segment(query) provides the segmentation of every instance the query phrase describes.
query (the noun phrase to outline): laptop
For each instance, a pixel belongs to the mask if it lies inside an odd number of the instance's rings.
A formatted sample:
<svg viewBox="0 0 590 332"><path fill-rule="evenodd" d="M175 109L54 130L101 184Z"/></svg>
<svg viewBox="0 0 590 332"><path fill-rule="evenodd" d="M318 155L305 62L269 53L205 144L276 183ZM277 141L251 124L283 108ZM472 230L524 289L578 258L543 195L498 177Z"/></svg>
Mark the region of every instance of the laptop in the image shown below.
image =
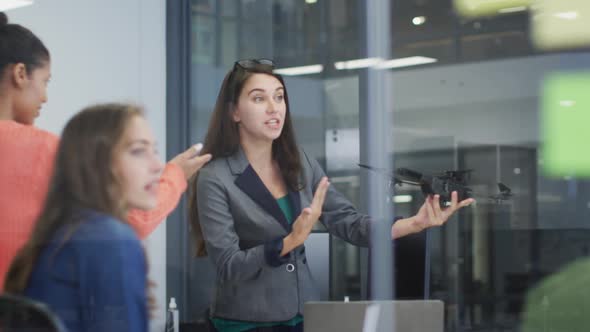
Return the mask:
<svg viewBox="0 0 590 332"><path fill-rule="evenodd" d="M328 302L307 302L304 307L304 332L310 332L420 332L444 332L444 303L439 300L395 300L389 301Z"/></svg>

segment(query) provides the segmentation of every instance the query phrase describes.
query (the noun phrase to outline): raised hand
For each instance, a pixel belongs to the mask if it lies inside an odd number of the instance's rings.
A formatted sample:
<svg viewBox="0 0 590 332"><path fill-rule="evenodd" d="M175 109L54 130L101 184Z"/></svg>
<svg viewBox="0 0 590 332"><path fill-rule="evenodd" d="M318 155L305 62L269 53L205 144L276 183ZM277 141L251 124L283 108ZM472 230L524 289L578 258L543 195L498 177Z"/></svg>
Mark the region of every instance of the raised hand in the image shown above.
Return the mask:
<svg viewBox="0 0 590 332"><path fill-rule="evenodd" d="M303 243L308 237L322 213L322 208L329 185L330 184L327 177L323 177L319 183L314 194L312 201L309 207L304 208L293 224L291 233L284 239L282 255L284 255Z"/></svg>
<svg viewBox="0 0 590 332"><path fill-rule="evenodd" d="M202 148L202 144L195 144L185 151L181 153L172 159L170 163L178 165L183 171L187 180L191 178L197 171L209 161L211 160L211 154L199 155Z"/></svg>

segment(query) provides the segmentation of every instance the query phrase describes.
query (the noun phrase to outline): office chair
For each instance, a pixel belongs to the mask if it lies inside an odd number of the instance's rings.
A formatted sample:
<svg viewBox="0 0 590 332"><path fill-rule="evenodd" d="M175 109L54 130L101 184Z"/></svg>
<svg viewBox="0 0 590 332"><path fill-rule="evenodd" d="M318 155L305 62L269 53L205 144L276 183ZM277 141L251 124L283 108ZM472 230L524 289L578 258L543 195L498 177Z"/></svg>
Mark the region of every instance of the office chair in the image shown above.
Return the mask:
<svg viewBox="0 0 590 332"><path fill-rule="evenodd" d="M41 332L67 332L60 319L43 304L39 302L20 296L8 294L0 294L0 331L5 332L26 332L30 331Z"/></svg>

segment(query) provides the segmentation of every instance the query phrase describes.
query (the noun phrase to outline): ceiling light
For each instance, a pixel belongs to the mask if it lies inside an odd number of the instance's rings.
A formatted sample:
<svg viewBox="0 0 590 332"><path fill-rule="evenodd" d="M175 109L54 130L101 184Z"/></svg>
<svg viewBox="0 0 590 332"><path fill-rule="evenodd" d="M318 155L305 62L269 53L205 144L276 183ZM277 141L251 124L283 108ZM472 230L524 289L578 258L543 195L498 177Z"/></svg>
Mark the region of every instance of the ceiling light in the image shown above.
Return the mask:
<svg viewBox="0 0 590 332"><path fill-rule="evenodd" d="M498 10L498 13L504 14L508 13L512 13L526 11L528 7L524 6L516 6L518 7L514 7L502 8Z"/></svg>
<svg viewBox="0 0 590 332"><path fill-rule="evenodd" d="M575 105L575 101L571 100L562 100L559 102L560 106L565 107L571 107Z"/></svg>
<svg viewBox="0 0 590 332"><path fill-rule="evenodd" d="M0 11L5 11L25 6L32 5L34 1L32 0L4 0L0 1Z"/></svg>
<svg viewBox="0 0 590 332"><path fill-rule="evenodd" d="M420 25L424 24L426 20L426 17L424 16L417 16L412 19L412 23L417 26Z"/></svg>
<svg viewBox="0 0 590 332"><path fill-rule="evenodd" d="M407 203L412 202L413 199L411 195L395 195L393 198L394 203Z"/></svg>
<svg viewBox="0 0 590 332"><path fill-rule="evenodd" d="M419 56L415 56L411 57L401 58L385 61L379 64L379 68L396 68L412 66L431 63L437 62L438 60L434 58Z"/></svg>
<svg viewBox="0 0 590 332"><path fill-rule="evenodd" d="M308 4L314 4L318 1L316 0L306 0L304 1Z"/></svg>
<svg viewBox="0 0 590 332"><path fill-rule="evenodd" d="M278 69L274 70L275 73L283 75L290 76L310 74L314 74L321 73L323 70L323 65L317 64L316 65L312 65L295 67L291 67Z"/></svg>
<svg viewBox="0 0 590 332"><path fill-rule="evenodd" d="M385 61L380 58L368 58L337 62L334 63L335 68L339 70L356 69L371 67L382 69L398 68L418 65L430 63L437 62L438 60L434 58L425 57L421 56L412 56L414 57L399 58Z"/></svg>
<svg viewBox="0 0 590 332"><path fill-rule="evenodd" d="M554 14L554 16L558 18L570 20L574 20L578 17L578 13L574 11L570 11L566 12L559 12Z"/></svg>
<svg viewBox="0 0 590 332"><path fill-rule="evenodd" d="M377 64L383 60L379 58L363 58L365 59L360 59L352 60L337 62L334 63L335 68L339 70L365 68L373 66Z"/></svg>

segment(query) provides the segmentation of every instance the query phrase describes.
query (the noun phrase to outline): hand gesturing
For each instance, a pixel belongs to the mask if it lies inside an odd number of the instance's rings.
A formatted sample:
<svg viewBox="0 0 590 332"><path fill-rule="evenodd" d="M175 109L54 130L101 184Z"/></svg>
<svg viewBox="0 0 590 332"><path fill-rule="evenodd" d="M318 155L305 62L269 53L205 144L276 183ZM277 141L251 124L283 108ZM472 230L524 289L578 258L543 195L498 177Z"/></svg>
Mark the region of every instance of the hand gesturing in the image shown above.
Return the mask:
<svg viewBox="0 0 590 332"><path fill-rule="evenodd" d="M443 225L456 211L476 201L472 197L459 202L458 201L457 191L452 191L450 206L443 209L440 206L440 195L428 196L416 215L415 214L413 223L418 232L430 227Z"/></svg>
<svg viewBox="0 0 590 332"><path fill-rule="evenodd" d="M298 243L302 243L306 240L314 226L319 219L322 212L322 208L329 185L327 177L323 177L317 187L312 201L309 207L304 208L299 216L293 224L292 230L292 234Z"/></svg>

